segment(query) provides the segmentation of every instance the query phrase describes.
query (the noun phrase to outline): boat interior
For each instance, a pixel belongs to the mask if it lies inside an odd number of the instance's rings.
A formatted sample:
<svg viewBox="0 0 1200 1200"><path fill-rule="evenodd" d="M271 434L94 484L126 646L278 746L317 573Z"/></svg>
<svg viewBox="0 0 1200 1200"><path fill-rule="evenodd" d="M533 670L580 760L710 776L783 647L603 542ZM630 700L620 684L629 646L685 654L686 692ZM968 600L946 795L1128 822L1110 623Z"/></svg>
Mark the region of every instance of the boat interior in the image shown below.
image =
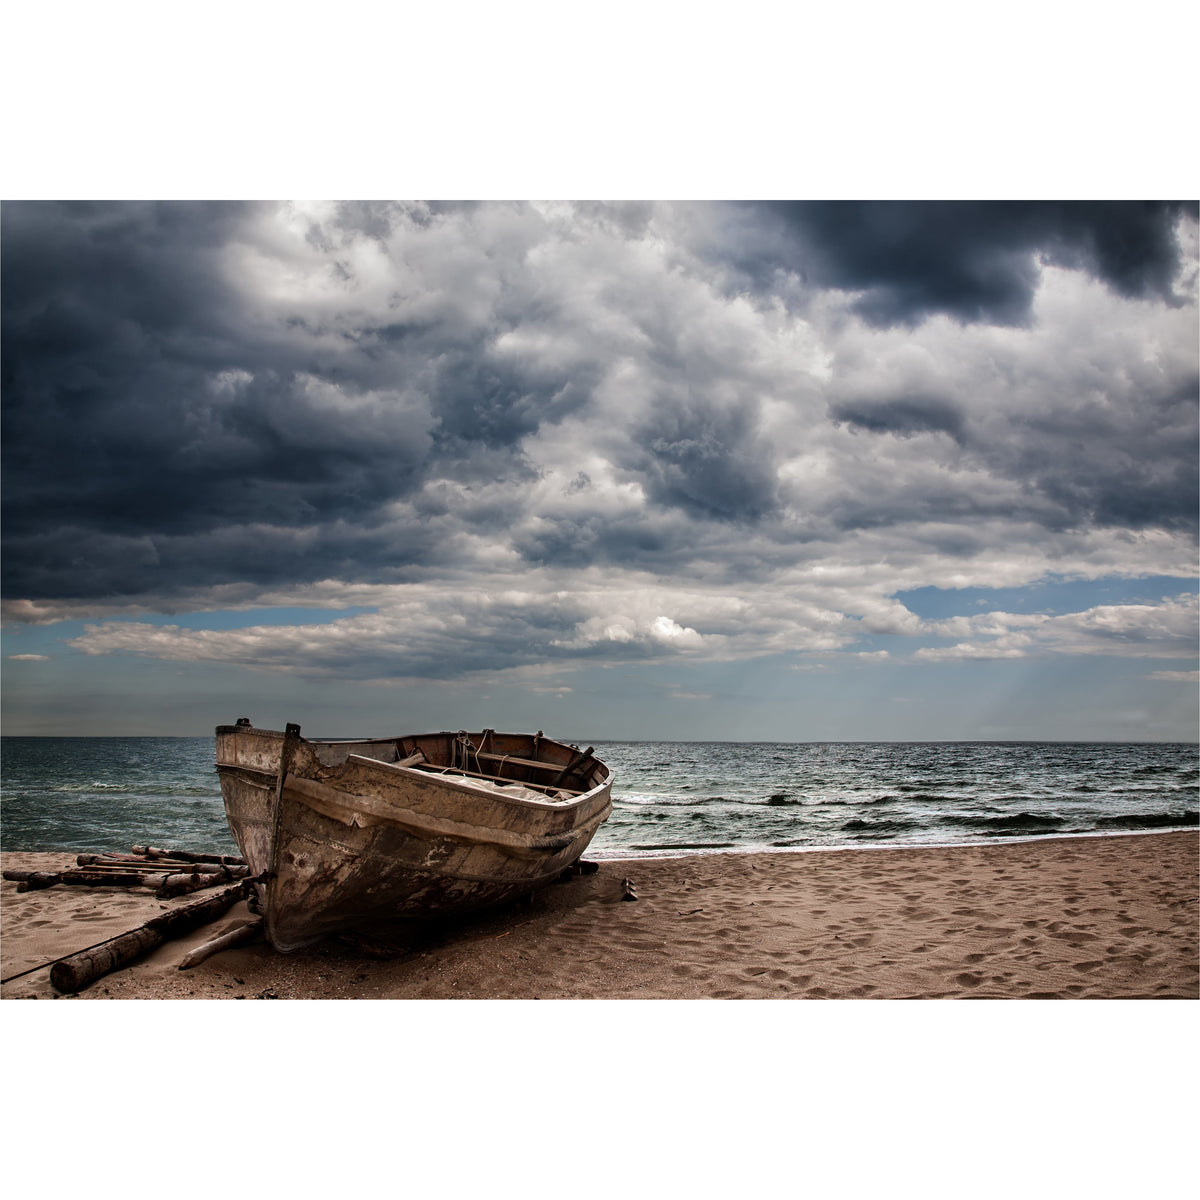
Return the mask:
<svg viewBox="0 0 1200 1200"><path fill-rule="evenodd" d="M608 769L594 757L594 747L582 749L544 738L540 730L536 735L499 734L490 729L475 733L461 731L392 738L347 741L304 739L326 766L338 766L352 756L367 758L398 767L521 786L543 794L550 799L569 799L591 790L608 779Z"/></svg>

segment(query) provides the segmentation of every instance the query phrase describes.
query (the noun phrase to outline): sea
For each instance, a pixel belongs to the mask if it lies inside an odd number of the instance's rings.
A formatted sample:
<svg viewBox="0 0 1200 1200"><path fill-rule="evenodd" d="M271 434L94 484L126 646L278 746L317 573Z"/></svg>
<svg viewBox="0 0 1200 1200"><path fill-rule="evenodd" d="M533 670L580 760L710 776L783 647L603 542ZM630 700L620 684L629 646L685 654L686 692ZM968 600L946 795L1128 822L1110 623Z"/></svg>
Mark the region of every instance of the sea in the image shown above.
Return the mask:
<svg viewBox="0 0 1200 1200"><path fill-rule="evenodd" d="M735 851L780 851L963 844L1059 836L1103 835L1197 827L1200 748L1196 744L967 742L887 743L591 742L614 773L613 810L586 853L590 859L619 859ZM212 737L0 738L0 847L14 851L114 851L141 844L216 853L238 853L224 817Z"/></svg>

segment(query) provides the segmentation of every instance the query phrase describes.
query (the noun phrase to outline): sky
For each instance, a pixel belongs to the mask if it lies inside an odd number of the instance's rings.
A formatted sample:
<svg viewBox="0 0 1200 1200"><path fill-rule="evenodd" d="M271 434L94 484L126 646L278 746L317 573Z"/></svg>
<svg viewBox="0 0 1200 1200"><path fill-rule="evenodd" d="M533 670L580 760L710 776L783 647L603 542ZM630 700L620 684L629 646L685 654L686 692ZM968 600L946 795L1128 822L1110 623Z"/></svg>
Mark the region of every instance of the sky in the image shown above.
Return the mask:
<svg viewBox="0 0 1200 1200"><path fill-rule="evenodd" d="M244 715L269 728L296 720L310 735L382 735L439 728L539 729L574 740L1196 740L1197 720L1197 207L1196 202L653 201L639 202L5 202L1 208L3 327L3 727L6 734L201 734Z"/></svg>

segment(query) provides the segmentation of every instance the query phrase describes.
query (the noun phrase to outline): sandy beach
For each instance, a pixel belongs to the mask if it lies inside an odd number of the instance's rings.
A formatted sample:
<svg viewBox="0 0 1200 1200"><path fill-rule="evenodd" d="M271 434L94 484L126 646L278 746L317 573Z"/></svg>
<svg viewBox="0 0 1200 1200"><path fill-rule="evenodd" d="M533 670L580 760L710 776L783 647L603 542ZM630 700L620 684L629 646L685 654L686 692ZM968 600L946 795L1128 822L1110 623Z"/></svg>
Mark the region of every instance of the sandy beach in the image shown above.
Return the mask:
<svg viewBox="0 0 1200 1200"><path fill-rule="evenodd" d="M376 957L336 939L284 957L261 941L221 952L187 971L177 965L191 948L250 917L244 902L203 928L162 945L141 960L90 985L77 998L558 999L1198 998L1200 983L1197 913L1199 839L1194 832L1053 839L976 846L700 856L601 862L597 873L553 885L523 904L438 925L392 957ZM196 896L161 902L145 891L61 886L20 894L5 880L0 897L0 964L3 999L60 998L49 982L49 965L58 958L105 940ZM73 861L70 854L5 853L3 868L54 869ZM632 880L638 899L623 899L625 878Z"/></svg>

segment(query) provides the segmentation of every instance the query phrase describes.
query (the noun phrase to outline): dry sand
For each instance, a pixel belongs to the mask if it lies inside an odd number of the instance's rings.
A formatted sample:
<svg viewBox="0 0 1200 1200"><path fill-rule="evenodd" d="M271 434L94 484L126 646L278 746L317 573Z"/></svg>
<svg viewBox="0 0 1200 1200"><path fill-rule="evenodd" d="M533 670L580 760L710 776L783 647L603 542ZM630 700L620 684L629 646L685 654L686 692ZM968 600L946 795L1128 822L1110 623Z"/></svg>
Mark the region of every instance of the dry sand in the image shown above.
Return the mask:
<svg viewBox="0 0 1200 1200"><path fill-rule="evenodd" d="M981 846L762 854L729 854L601 862L598 873L551 886L530 902L436 927L398 956L378 959L336 940L284 957L261 941L221 953L186 972L177 967L187 950L249 917L242 903L204 929L165 944L137 964L96 981L79 998L522 998L1197 998L1200 993L1200 948L1197 929L1198 837L1193 831L1112 837L1056 838ZM62 886L21 894L6 880L0 898L0 992L3 998L56 998L48 978L51 961L134 927L165 907L148 892ZM72 861L71 855L5 853L2 866L53 869ZM639 899L622 900L624 877L633 879ZM168 903L188 904L204 892Z"/></svg>

